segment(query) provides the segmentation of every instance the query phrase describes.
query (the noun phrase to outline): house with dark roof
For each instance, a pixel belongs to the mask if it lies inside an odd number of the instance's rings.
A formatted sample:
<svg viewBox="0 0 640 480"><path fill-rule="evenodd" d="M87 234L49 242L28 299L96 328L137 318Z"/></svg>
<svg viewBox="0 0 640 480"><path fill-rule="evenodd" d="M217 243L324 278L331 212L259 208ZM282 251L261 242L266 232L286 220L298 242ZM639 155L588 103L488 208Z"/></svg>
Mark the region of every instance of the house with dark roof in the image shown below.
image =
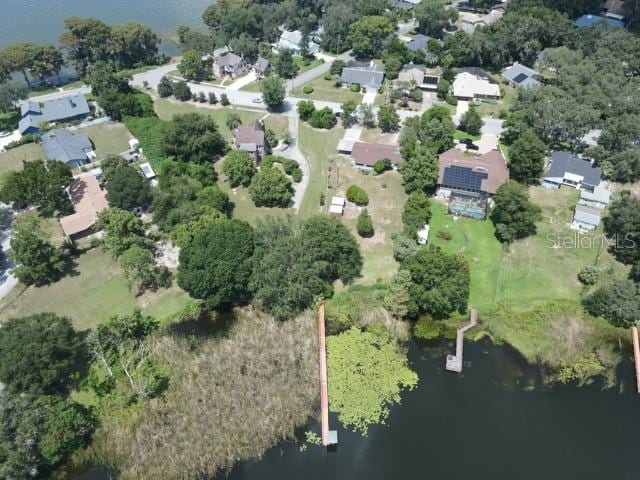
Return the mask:
<svg viewBox="0 0 640 480"><path fill-rule="evenodd" d="M212 67L214 76L220 78L225 76L236 77L240 76L246 73L248 69L247 62L241 57L232 52L227 48L214 51Z"/></svg>
<svg viewBox="0 0 640 480"><path fill-rule="evenodd" d="M393 166L396 166L404 161L400 153L399 146L397 145L376 143L360 142L355 142L351 150L351 155L354 165L363 168L371 168L379 161L386 159L390 161Z"/></svg>
<svg viewBox="0 0 640 480"><path fill-rule="evenodd" d="M602 171L600 168L594 166L590 160L581 158L568 151L555 151L551 153L548 171L544 175L542 179L541 184L547 188L556 189L563 185L592 192L598 187L601 181Z"/></svg>
<svg viewBox="0 0 640 480"><path fill-rule="evenodd" d="M406 12L412 9L414 5L410 2L403 0L392 0L389 2L390 8L394 9L398 9L402 10Z"/></svg>
<svg viewBox="0 0 640 480"><path fill-rule="evenodd" d="M84 95L78 94L49 100L41 103L32 101L26 101L21 104L21 118L19 122L19 130L22 135L39 133L39 126L43 123L60 122L86 118L90 113L90 108Z"/></svg>
<svg viewBox="0 0 640 480"><path fill-rule="evenodd" d="M614 28L624 28L624 23L620 20L614 18L606 17L590 14L585 14L580 17L574 21L574 26L581 28L588 28L597 26L600 23L606 22L610 26Z"/></svg>
<svg viewBox="0 0 640 480"><path fill-rule="evenodd" d="M482 220L486 219L488 203L488 199L495 194L498 188L508 180L509 173L505 159L498 150L492 150L480 156L468 155L455 147L439 155L439 172L437 197L448 199L448 209L450 214Z"/></svg>
<svg viewBox="0 0 640 480"><path fill-rule="evenodd" d="M502 77L509 83L517 87L529 88L541 85L542 77L538 72L517 62L516 62L502 72Z"/></svg>
<svg viewBox="0 0 640 480"><path fill-rule="evenodd" d="M365 66L357 64L352 66L347 66L343 68L341 76L342 83L349 84L357 84L368 89L377 89L382 85L384 78L384 69L378 65L372 62L371 62Z"/></svg>
<svg viewBox="0 0 640 480"><path fill-rule="evenodd" d="M414 83L418 88L426 90L435 90L442 74L442 69L439 67L433 68L429 68L423 65L406 64L398 75L398 82L407 82Z"/></svg>
<svg viewBox="0 0 640 480"><path fill-rule="evenodd" d="M93 158L95 158L94 148L90 139L85 133L77 132L73 132L67 129L56 129L44 133L41 137L43 154L48 160L57 161L64 163L71 168L79 167L87 163Z"/></svg>
<svg viewBox="0 0 640 480"><path fill-rule="evenodd" d="M262 78L266 76L269 72L271 68L270 62L265 58L259 56L252 68L254 72L258 78Z"/></svg>
<svg viewBox="0 0 640 480"><path fill-rule="evenodd" d="M256 166L259 164L261 159L266 151L266 145L264 131L262 123L258 120L246 126L239 126L232 131L233 141L234 147L248 152L251 156Z"/></svg>
<svg viewBox="0 0 640 480"><path fill-rule="evenodd" d="M428 44L432 37L427 36L423 34L417 34L412 37L407 46L411 51L421 51L428 52ZM443 40L433 39L441 45L439 46L444 46Z"/></svg>

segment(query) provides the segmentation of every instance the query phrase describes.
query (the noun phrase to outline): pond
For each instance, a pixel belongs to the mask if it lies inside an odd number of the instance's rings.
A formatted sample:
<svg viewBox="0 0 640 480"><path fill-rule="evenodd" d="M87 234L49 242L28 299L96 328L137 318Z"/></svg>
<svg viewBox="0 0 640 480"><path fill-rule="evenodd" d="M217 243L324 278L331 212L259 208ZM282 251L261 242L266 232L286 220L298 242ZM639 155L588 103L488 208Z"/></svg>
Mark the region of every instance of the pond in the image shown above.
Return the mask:
<svg viewBox="0 0 640 480"><path fill-rule="evenodd" d="M640 396L633 392L634 378L630 366L620 373L626 381L626 391L602 391L596 387L565 387L547 391L541 386L536 369L525 364L511 350L483 342L465 344L465 364L461 375L444 371L445 354L454 349L452 344L446 343L422 348L413 342L409 349L409 358L420 377L418 388L402 395L402 405L392 408L388 426L373 426L366 437L341 428L335 416L331 415L331 428L338 430L339 444L335 451L328 451L319 446L309 446L303 452L295 442L283 442L268 451L262 459L238 463L229 474L219 476L231 480L312 480L345 479L355 480L422 479L472 480L479 479L504 480L565 480L569 479L594 480L637 480L637 435L640 424ZM81 480L102 480L108 478L102 470L93 475L83 476ZM318 424L307 427L319 434Z"/></svg>

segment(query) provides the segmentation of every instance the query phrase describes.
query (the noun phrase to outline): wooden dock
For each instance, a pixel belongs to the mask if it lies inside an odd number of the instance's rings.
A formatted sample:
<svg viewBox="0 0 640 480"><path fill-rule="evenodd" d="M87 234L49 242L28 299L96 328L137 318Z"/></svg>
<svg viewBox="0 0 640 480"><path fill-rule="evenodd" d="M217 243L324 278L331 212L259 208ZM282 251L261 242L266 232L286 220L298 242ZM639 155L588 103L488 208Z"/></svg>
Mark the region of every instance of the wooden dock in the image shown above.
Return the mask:
<svg viewBox="0 0 640 480"><path fill-rule="evenodd" d="M455 372L460 373L462 369L463 359L464 336L465 332L477 325L477 311L472 309L470 315L470 320L466 323L457 329L456 342L456 355L447 355L446 364L446 369Z"/></svg>
<svg viewBox="0 0 640 480"><path fill-rule="evenodd" d="M638 336L638 330L636 326L631 327L632 334L632 338L634 354L635 366L636 373L637 389L638 393L640 393L640 344Z"/></svg>
<svg viewBox="0 0 640 480"><path fill-rule="evenodd" d="M325 319L324 318L324 302L321 302L318 308L317 316L318 324L319 352L320 380L321 420L321 440L323 446L327 446L337 444L337 431L329 431L329 414L328 391L328 382L326 352Z"/></svg>

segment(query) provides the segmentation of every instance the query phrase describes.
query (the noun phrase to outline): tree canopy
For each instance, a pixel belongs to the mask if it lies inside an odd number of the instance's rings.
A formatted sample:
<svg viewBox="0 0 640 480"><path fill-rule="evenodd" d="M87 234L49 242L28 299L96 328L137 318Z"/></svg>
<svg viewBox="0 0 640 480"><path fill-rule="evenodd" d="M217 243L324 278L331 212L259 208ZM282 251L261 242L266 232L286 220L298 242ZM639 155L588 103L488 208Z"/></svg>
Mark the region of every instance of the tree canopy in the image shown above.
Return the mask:
<svg viewBox="0 0 640 480"><path fill-rule="evenodd" d="M106 159L103 163L103 167L104 177L106 181L107 197L110 206L126 210L132 210L137 207L145 209L148 207L151 201L151 193L149 183L141 174L138 169L125 163L117 157L110 159ZM113 167L110 171L105 169L104 164L110 161L113 163Z"/></svg>
<svg viewBox="0 0 640 480"><path fill-rule="evenodd" d="M278 168L263 166L258 173L253 176L249 188L249 194L254 203L258 207L264 206L271 207L287 208L293 196L293 188L291 182Z"/></svg>
<svg viewBox="0 0 640 480"><path fill-rule="evenodd" d="M40 313L25 317L8 319L0 329L0 380L11 393L51 394L65 393L70 385L72 374L77 368L83 352L81 339L73 328L69 318L60 317L52 313Z"/></svg>
<svg viewBox="0 0 640 480"><path fill-rule="evenodd" d="M219 130L216 121L209 116L197 113L187 113L174 116L172 121L166 130L163 142L163 151L168 156L172 156L180 161L204 164L213 162L216 157L227 152L228 145Z"/></svg>
<svg viewBox="0 0 640 480"><path fill-rule="evenodd" d="M640 199L627 195L623 195L619 198L613 201L608 210L609 214L604 218L604 227L606 235L612 240L609 248L617 260L625 264L640 264Z"/></svg>
<svg viewBox="0 0 640 480"><path fill-rule="evenodd" d="M222 165L222 171L227 177L230 187L236 187L241 185L245 187L249 186L253 177L257 171L252 160L247 152L239 149L237 150L233 150L227 154Z"/></svg>
<svg viewBox="0 0 640 480"><path fill-rule="evenodd" d="M536 205L530 202L526 188L513 180L510 180L498 188L494 199L495 205L491 212L490 217L496 228L496 236L501 242L508 243L536 234L536 222L540 219L541 213L541 209Z"/></svg>
<svg viewBox="0 0 640 480"><path fill-rule="evenodd" d="M285 96L285 89L281 78L276 75L271 75L262 80L261 85L262 96L265 104L271 109L277 109L282 106Z"/></svg>
<svg viewBox="0 0 640 480"><path fill-rule="evenodd" d="M377 15L363 17L350 25L347 40L349 41L354 52L357 57L370 58L379 58L384 48L389 36L394 32L396 28L393 22L389 19L383 16Z"/></svg>
<svg viewBox="0 0 640 480"><path fill-rule="evenodd" d="M222 219L211 223L194 235L193 239L184 245L180 252L180 264L177 277L179 285L195 298L204 300L210 308L217 308L226 305L242 303L249 299L248 284L252 268L252 256L254 248L254 231L248 223L235 219Z"/></svg>
<svg viewBox="0 0 640 480"><path fill-rule="evenodd" d="M469 295L470 276L468 262L459 254L454 255L445 253L438 249L434 249L422 246L415 255L404 260L402 267L410 272L412 283L409 289L410 300L408 310L410 316L415 317L421 313L426 313L435 318L445 318L455 311L462 313L466 312Z"/></svg>

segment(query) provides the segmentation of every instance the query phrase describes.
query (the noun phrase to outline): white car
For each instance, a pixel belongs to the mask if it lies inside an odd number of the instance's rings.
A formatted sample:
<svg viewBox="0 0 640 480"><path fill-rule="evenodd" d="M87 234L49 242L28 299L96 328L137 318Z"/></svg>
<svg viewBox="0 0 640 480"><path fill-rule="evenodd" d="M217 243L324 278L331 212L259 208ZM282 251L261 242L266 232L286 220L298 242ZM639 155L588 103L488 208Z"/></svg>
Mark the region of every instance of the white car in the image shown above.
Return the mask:
<svg viewBox="0 0 640 480"><path fill-rule="evenodd" d="M259 97L257 97L253 99L252 102L257 104L262 103L262 99Z"/></svg>
<svg viewBox="0 0 640 480"><path fill-rule="evenodd" d="M11 132L7 131L0 131L0 138L4 138L9 136L10 134L11 136Z"/></svg>

